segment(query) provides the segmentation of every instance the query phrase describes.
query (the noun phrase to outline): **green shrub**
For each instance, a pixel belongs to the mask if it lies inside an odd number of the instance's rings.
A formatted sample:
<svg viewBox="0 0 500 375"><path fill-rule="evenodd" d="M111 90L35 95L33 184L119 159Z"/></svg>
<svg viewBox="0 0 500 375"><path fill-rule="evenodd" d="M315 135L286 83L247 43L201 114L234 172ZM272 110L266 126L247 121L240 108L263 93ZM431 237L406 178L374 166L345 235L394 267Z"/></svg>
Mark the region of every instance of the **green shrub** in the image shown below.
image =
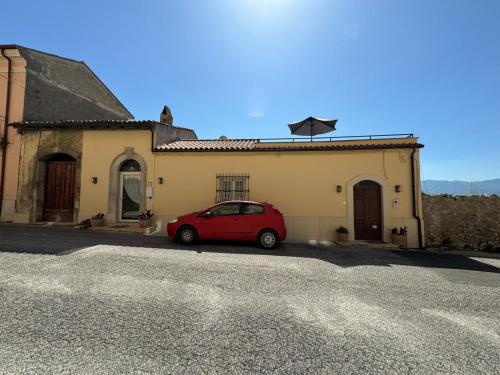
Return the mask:
<svg viewBox="0 0 500 375"><path fill-rule="evenodd" d="M500 253L500 245L496 245L496 246L490 243L488 243L483 246L482 246L480 250L485 252L496 253Z"/></svg>
<svg viewBox="0 0 500 375"><path fill-rule="evenodd" d="M450 238L444 238L441 243L441 247L444 248L451 250L457 249L456 248L456 246Z"/></svg>

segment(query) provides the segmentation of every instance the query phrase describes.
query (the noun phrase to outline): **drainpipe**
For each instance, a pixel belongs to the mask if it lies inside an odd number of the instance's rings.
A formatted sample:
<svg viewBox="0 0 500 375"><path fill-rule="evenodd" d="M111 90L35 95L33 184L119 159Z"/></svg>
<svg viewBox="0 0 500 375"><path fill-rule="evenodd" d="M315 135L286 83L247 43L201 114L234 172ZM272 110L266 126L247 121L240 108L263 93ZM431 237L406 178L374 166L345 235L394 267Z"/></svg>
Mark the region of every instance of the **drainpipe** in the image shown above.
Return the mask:
<svg viewBox="0 0 500 375"><path fill-rule="evenodd" d="M9 113L10 105L11 85L12 77L11 79L12 72L11 65L12 67L12 62L10 58L5 54L5 49L1 49L1 54L8 62L7 88L6 99L6 104L3 135L0 147L2 147L2 162L0 168L0 215L3 207L3 201L5 181L6 159L7 155L8 135Z"/></svg>
<svg viewBox="0 0 500 375"><path fill-rule="evenodd" d="M413 148L411 155L411 168L412 184L412 188L413 216L417 221L418 241L418 245L421 250L423 248L422 239L422 222L417 209L417 196L416 198L417 191L416 187L415 168L415 154L417 149Z"/></svg>

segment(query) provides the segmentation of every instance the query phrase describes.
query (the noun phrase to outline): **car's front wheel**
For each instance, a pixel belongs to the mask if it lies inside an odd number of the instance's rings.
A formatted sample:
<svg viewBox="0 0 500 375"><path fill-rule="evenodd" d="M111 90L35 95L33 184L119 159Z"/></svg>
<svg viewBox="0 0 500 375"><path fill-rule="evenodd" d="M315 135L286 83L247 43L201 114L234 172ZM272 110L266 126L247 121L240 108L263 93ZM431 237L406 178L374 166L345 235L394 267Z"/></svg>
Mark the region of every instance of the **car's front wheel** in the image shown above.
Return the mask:
<svg viewBox="0 0 500 375"><path fill-rule="evenodd" d="M273 230L267 229L261 232L258 237L258 243L261 247L266 249L270 249L274 248L277 244L279 240L277 234Z"/></svg>
<svg viewBox="0 0 500 375"><path fill-rule="evenodd" d="M197 234L195 229L191 227L187 226L179 229L177 233L177 241L185 245L189 245L193 244L196 240L197 238Z"/></svg>

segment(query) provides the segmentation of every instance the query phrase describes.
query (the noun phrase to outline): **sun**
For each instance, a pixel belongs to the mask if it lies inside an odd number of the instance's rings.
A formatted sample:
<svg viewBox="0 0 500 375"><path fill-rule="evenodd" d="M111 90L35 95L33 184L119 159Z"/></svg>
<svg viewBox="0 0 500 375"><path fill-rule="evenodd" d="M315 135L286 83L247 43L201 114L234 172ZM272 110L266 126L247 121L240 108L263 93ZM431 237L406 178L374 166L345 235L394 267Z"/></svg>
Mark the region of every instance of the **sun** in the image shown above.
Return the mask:
<svg viewBox="0 0 500 375"><path fill-rule="evenodd" d="M298 0L238 0L233 3L238 6L245 11L252 15L265 18L270 17L277 17L286 13L290 10L297 7L301 1Z"/></svg>

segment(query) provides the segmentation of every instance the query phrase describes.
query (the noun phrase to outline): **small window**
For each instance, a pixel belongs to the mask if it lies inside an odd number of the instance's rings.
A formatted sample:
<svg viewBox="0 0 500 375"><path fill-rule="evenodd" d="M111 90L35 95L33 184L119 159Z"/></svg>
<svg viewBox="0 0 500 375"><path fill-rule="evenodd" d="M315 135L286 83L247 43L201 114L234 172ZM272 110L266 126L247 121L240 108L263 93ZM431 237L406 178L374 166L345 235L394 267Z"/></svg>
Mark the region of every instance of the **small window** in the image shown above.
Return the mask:
<svg viewBox="0 0 500 375"><path fill-rule="evenodd" d="M240 204L235 203L237 204L224 204L216 207L211 210L211 215L214 216L238 215L240 212Z"/></svg>
<svg viewBox="0 0 500 375"><path fill-rule="evenodd" d="M130 159L123 162L120 167L120 171L124 172L133 171L141 171L141 168L139 164L136 160Z"/></svg>
<svg viewBox="0 0 500 375"><path fill-rule="evenodd" d="M216 196L216 203L225 201L230 200L249 200L249 175L217 175Z"/></svg>
<svg viewBox="0 0 500 375"><path fill-rule="evenodd" d="M264 212L264 207L260 205L254 204L243 204L241 208L241 214L248 215L259 214L263 214Z"/></svg>

